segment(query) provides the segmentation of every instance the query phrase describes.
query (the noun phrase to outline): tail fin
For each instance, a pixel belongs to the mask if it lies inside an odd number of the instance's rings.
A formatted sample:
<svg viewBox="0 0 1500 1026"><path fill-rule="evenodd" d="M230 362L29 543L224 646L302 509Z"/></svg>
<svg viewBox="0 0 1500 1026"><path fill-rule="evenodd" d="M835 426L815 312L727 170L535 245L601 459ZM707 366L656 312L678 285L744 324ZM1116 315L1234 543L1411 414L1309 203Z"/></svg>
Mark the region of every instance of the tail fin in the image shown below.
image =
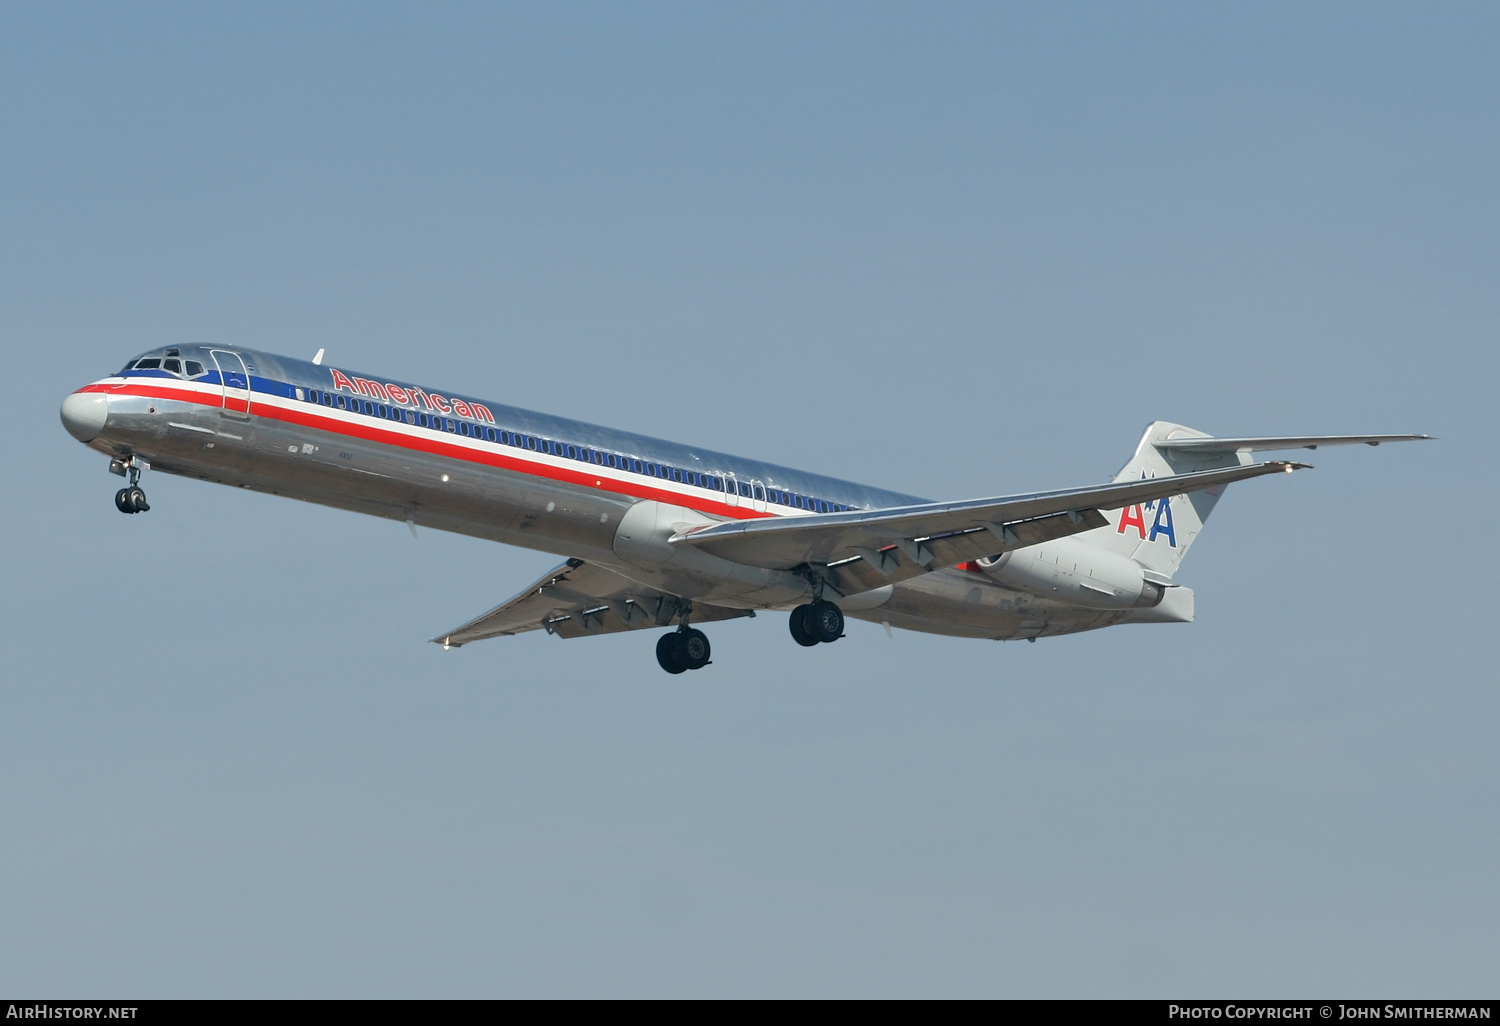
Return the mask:
<svg viewBox="0 0 1500 1026"><path fill-rule="evenodd" d="M1127 556L1151 571L1172 577L1227 486L1223 486L1104 513L1110 525L1078 536L1090 543ZM1253 462L1249 452L1230 449L1160 446L1156 443L1190 439L1208 439L1209 435L1181 425L1159 421L1148 425L1132 457L1112 480L1119 482L1242 465Z"/></svg>

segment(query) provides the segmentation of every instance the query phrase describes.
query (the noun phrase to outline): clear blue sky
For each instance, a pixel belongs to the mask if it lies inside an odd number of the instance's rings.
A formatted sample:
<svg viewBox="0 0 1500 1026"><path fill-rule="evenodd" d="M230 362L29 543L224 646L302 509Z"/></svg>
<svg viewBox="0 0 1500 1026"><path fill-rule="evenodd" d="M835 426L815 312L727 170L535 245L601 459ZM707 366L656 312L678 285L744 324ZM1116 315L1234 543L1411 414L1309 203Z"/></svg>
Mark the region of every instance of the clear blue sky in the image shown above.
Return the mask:
<svg viewBox="0 0 1500 1026"><path fill-rule="evenodd" d="M19 5L0 7L0 339L12 388L0 603L0 990L11 994L189 996L811 995L1496 995L1500 952L1495 435L1500 19L1493 5L860 5ZM150 515L119 516L104 461L62 432L61 397L153 345L206 341L329 356L344 365L943 498L1104 481L1157 417L1222 434L1422 430L1441 442L1310 454L1316 471L1235 485L1178 576L1198 594L1196 625L1129 627L1024 646L941 639L855 624L840 644L803 651L777 616L714 627L715 665L680 679L659 672L649 632L567 643L533 634L444 653L423 640L495 604L554 564L553 558L152 473Z"/></svg>

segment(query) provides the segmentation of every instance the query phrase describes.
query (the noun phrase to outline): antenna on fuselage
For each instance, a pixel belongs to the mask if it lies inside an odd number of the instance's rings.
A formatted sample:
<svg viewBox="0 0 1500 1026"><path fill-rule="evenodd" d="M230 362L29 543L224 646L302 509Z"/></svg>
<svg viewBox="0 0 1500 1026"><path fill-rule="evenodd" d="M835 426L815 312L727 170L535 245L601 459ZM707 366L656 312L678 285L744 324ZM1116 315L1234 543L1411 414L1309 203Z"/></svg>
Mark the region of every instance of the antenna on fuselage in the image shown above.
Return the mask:
<svg viewBox="0 0 1500 1026"><path fill-rule="evenodd" d="M320 348L312 359L312 363L315 365L321 365L325 351L325 348Z"/></svg>

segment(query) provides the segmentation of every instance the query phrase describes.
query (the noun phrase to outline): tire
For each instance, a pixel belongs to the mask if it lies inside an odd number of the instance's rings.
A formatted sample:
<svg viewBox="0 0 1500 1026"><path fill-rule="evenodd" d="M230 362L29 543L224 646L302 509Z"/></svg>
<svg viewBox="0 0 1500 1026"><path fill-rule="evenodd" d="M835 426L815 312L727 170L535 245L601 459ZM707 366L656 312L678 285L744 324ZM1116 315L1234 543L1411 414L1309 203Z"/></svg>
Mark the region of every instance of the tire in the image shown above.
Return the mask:
<svg viewBox="0 0 1500 1026"><path fill-rule="evenodd" d="M689 670L698 670L710 662L711 648L709 641L703 632L691 628L680 633L677 648L684 666Z"/></svg>
<svg viewBox="0 0 1500 1026"><path fill-rule="evenodd" d="M842 637L844 629L844 616L838 606L826 600L814 603L811 607L806 619L806 628L809 635L824 643L830 643Z"/></svg>
<svg viewBox="0 0 1500 1026"><path fill-rule="evenodd" d="M135 512L130 503L130 488L122 488L116 493L115 502L118 510L123 513L131 513Z"/></svg>
<svg viewBox="0 0 1500 1026"><path fill-rule="evenodd" d="M144 512L150 510L144 491L138 487L131 487L129 490L129 502L131 506L131 512Z"/></svg>
<svg viewBox="0 0 1500 1026"><path fill-rule="evenodd" d="M687 668L682 656L679 632L673 631L659 637L656 647L656 654L658 662L662 669L671 674L679 674L684 672Z"/></svg>
<svg viewBox="0 0 1500 1026"><path fill-rule="evenodd" d="M810 647L819 643L819 638L814 635L809 628L808 615L812 608L808 603L794 607L789 618L789 628L792 636L797 643L804 647Z"/></svg>

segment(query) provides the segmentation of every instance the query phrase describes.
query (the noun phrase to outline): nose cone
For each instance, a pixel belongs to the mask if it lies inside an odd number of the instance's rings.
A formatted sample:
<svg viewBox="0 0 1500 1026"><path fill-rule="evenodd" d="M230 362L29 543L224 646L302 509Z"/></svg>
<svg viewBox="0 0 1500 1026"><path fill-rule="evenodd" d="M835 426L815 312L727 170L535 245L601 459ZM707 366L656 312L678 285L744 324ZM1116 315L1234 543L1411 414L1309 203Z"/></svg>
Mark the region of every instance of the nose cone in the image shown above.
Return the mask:
<svg viewBox="0 0 1500 1026"><path fill-rule="evenodd" d="M66 396L60 411L61 420L67 431L78 440L86 443L94 439L104 428L108 414L108 401L105 395L97 393L74 393Z"/></svg>

